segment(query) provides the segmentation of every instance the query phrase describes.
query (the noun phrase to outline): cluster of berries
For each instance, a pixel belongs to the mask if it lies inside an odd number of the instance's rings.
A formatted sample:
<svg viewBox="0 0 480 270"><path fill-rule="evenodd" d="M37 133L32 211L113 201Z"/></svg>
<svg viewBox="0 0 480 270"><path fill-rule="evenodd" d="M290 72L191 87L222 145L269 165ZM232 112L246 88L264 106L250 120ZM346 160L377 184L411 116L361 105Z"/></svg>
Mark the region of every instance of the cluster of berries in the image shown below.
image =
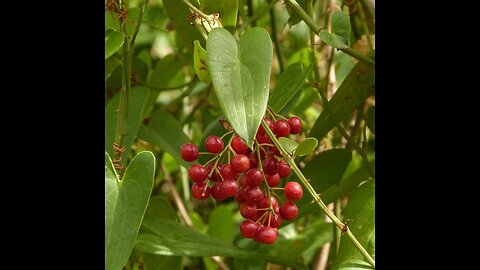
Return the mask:
<svg viewBox="0 0 480 270"><path fill-rule="evenodd" d="M215 156L204 164L193 164L188 170L189 177L194 183L191 189L192 196L199 200L205 200L210 196L218 202L233 196L239 204L240 212L245 219L240 225L240 230L243 236L267 244L274 243L278 235L277 229L280 225L282 220L292 220L298 215L298 209L295 202L303 196L303 191L301 185L294 181L287 182L283 188L277 187L281 180L290 175L291 169L280 152L273 143L261 125L256 134L254 149L250 149L244 141L237 135L233 134L226 147L222 139L233 131L228 132L221 137L214 135L207 137L205 141L205 147L208 152L203 154L211 154ZM277 137L286 137L291 134L300 134L302 127L302 123L299 117L290 117L288 121L281 119L273 121L269 118L264 118L265 122ZM198 147L194 144L189 143L182 145L180 153L183 159L189 162L197 160L199 153ZM287 200L284 203L282 198L274 192L282 189ZM279 205L277 198L283 203Z"/></svg>

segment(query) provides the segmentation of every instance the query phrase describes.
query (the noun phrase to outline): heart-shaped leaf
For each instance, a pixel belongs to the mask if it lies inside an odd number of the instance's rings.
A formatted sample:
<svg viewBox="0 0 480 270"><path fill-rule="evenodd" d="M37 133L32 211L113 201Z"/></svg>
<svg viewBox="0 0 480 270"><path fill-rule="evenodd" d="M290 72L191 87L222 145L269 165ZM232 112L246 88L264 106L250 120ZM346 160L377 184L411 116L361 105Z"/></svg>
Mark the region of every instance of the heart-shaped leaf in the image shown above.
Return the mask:
<svg viewBox="0 0 480 270"><path fill-rule="evenodd" d="M302 141L298 146L295 152L295 155L298 156L303 156L307 155L311 153L315 150L318 145L318 141L316 138L310 137Z"/></svg>
<svg viewBox="0 0 480 270"><path fill-rule="evenodd" d="M124 39L123 35L119 32L112 29L107 29L105 33L105 59L106 59L113 55L123 45Z"/></svg>
<svg viewBox="0 0 480 270"><path fill-rule="evenodd" d="M195 40L194 43L194 66L195 72L200 80L205 83L210 84L211 80L207 65L206 64L206 52L202 47L199 41Z"/></svg>
<svg viewBox="0 0 480 270"><path fill-rule="evenodd" d="M295 141L289 138L285 137L281 137L278 139L280 143L285 149L289 154L293 155L294 152L297 148L299 144Z"/></svg>
<svg viewBox="0 0 480 270"><path fill-rule="evenodd" d="M105 177L105 270L120 270L127 261L132 250L145 212L147 208L148 203L153 186L155 159L154 155L150 152L145 151L138 154L134 157L125 172L121 182L117 178L111 170L112 166L110 158L106 158Z"/></svg>
<svg viewBox="0 0 480 270"><path fill-rule="evenodd" d="M265 113L268 100L270 75L272 60L272 44L268 32L262 28L254 27L245 32L238 43L230 32L222 28L214 28L209 34L206 47L207 55L207 63L214 88L222 110L230 124L239 136L246 142L249 147L253 147L253 140L262 119Z"/></svg>

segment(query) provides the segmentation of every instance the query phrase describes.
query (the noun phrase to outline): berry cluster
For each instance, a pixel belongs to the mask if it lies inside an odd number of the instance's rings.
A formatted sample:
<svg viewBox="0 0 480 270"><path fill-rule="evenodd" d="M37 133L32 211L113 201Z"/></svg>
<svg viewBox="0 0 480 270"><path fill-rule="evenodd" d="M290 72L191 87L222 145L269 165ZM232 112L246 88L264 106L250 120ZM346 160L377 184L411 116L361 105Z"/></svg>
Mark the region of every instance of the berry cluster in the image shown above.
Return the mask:
<svg viewBox="0 0 480 270"><path fill-rule="evenodd" d="M279 151L273 144L261 125L256 134L254 149L250 149L247 145L238 135L233 134L226 146L222 138L234 131L228 132L221 137L213 135L206 138L205 147L208 152L199 154L214 154L214 157L204 164L193 164L188 170L189 177L194 183L191 189L192 196L199 200L205 200L210 196L217 201L221 201L232 196L239 203L240 213L245 219L240 225L240 230L243 236L267 244L274 243L278 235L277 229L280 225L282 220L292 220L298 215L298 209L295 202L303 196L303 191L301 185L294 181L287 182L283 188L279 187L280 181L290 175L291 169ZM265 121L276 137L286 137L290 134L300 134L302 127L302 123L299 117L291 117L287 121L282 119L274 120L264 117ZM181 147L181 155L184 160L190 162L197 160L199 153L198 148L195 144L187 143ZM283 190L286 199L285 203L275 191ZM277 198L282 204L278 203Z"/></svg>

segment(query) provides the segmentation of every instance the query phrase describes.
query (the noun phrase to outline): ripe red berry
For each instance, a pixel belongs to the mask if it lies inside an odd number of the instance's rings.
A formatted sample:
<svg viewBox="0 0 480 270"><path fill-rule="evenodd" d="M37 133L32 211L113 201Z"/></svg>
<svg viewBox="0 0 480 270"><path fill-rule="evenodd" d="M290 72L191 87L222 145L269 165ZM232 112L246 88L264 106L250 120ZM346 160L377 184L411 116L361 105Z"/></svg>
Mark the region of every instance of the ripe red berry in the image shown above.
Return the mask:
<svg viewBox="0 0 480 270"><path fill-rule="evenodd" d="M223 182L216 182L211 188L211 195L215 200L220 201L225 199L226 198L221 190Z"/></svg>
<svg viewBox="0 0 480 270"><path fill-rule="evenodd" d="M240 213L242 216L243 217L247 219L254 219L257 213L257 207L254 203L246 202L247 203L242 203L240 206Z"/></svg>
<svg viewBox="0 0 480 270"><path fill-rule="evenodd" d="M268 208L270 207L270 203L268 198L269 198L268 196L264 196L262 200L259 205L259 208ZM277 201L275 197L271 196L270 199L271 203L272 201L272 206L274 210L278 211L279 210L279 206Z"/></svg>
<svg viewBox="0 0 480 270"><path fill-rule="evenodd" d="M222 183L220 191L222 192L224 197L227 198L235 195L238 189L238 185L236 181L234 180L226 180Z"/></svg>
<svg viewBox="0 0 480 270"><path fill-rule="evenodd" d="M242 203L246 202L245 195L244 197L245 191L244 189L238 189L234 197L235 199L238 203Z"/></svg>
<svg viewBox="0 0 480 270"><path fill-rule="evenodd" d="M247 202L255 203L256 204L260 202L263 198L263 193L261 189L257 186L253 187L254 186L250 186L245 189L245 194L244 196Z"/></svg>
<svg viewBox="0 0 480 270"><path fill-rule="evenodd" d="M257 235L255 238L259 240L258 241L266 244L270 244L274 243L276 239L278 234L276 230L278 229L266 226L262 226L257 232L258 237Z"/></svg>
<svg viewBox="0 0 480 270"><path fill-rule="evenodd" d="M250 169L257 168L258 168L258 160L257 153L255 152L253 152L248 155L248 156L250 163Z"/></svg>
<svg viewBox="0 0 480 270"><path fill-rule="evenodd" d="M262 164L263 170L267 175L273 175L277 173L277 162L275 158L268 156L266 158L262 160Z"/></svg>
<svg viewBox="0 0 480 270"><path fill-rule="evenodd" d="M248 184L246 177L246 174L243 174L239 181L240 186L241 188L245 188L249 185Z"/></svg>
<svg viewBox="0 0 480 270"><path fill-rule="evenodd" d="M264 117L265 122L267 123L270 129L273 129L273 121L269 118ZM262 125L260 125L258 131L257 130L257 135L265 135L266 133Z"/></svg>
<svg viewBox="0 0 480 270"><path fill-rule="evenodd" d="M206 185L205 183L201 182L197 183L194 183L191 189L192 196L197 199L200 200L204 200L208 198L210 194L211 188Z"/></svg>
<svg viewBox="0 0 480 270"><path fill-rule="evenodd" d="M248 146L247 145L238 135L234 135L233 140L232 138L231 146L237 155L238 154L246 154L248 150Z"/></svg>
<svg viewBox="0 0 480 270"><path fill-rule="evenodd" d="M220 171L223 178L223 180L232 179L232 180L236 180L238 177L238 173L234 171L230 164L227 164L223 165Z"/></svg>
<svg viewBox="0 0 480 270"><path fill-rule="evenodd" d="M190 162L195 161L198 157L198 148L195 144L189 143L187 143L182 145L180 153L183 160Z"/></svg>
<svg viewBox="0 0 480 270"><path fill-rule="evenodd" d="M255 186L259 186L263 181L264 177L262 172L257 169L251 169L247 171L246 176L246 180L248 184L248 185L253 187Z"/></svg>
<svg viewBox="0 0 480 270"><path fill-rule="evenodd" d="M275 214L277 215L269 215L271 216L270 219L270 227L274 228L278 228L281 224L281 219L279 214ZM268 220L267 218L267 224L265 225L268 225Z"/></svg>
<svg viewBox="0 0 480 270"><path fill-rule="evenodd" d="M239 173L242 173L246 171L250 168L250 162L249 158L245 155L243 154L239 154L241 155L237 155L233 156L230 163L233 170Z"/></svg>
<svg viewBox="0 0 480 270"><path fill-rule="evenodd" d="M272 152L275 156L281 157L283 156L276 146L274 146L270 147L270 148Z"/></svg>
<svg viewBox="0 0 480 270"><path fill-rule="evenodd" d="M275 187L279 184L280 180L280 177L278 173L277 173L273 175L266 175L266 179L269 186L270 187Z"/></svg>
<svg viewBox="0 0 480 270"><path fill-rule="evenodd" d="M208 174L206 169L203 165L197 164L193 164L188 170L188 174L190 178L191 178L193 182L200 182L204 181L207 177Z"/></svg>
<svg viewBox="0 0 480 270"><path fill-rule="evenodd" d="M281 205L279 211L281 218L285 220L293 220L298 214L298 208L294 202L288 201Z"/></svg>
<svg viewBox="0 0 480 270"><path fill-rule="evenodd" d="M278 119L280 120L278 120L275 121L273 129L274 134L278 137L287 137L290 133L290 126L287 121Z"/></svg>
<svg viewBox="0 0 480 270"><path fill-rule="evenodd" d="M290 182L288 182L285 186L285 195L288 200L292 201L296 201L300 199L303 195L303 190L300 184L296 182L292 181Z"/></svg>
<svg viewBox="0 0 480 270"><path fill-rule="evenodd" d="M277 171L281 179L288 177L291 171L291 170L290 166L284 160L280 160L277 164Z"/></svg>
<svg viewBox="0 0 480 270"><path fill-rule="evenodd" d="M302 122L300 118L296 117L291 117L288 119L288 123L290 126L290 134L298 134L301 132L302 128Z"/></svg>
<svg viewBox="0 0 480 270"><path fill-rule="evenodd" d="M224 146L224 142L217 136L216 135L212 135L208 137L207 137L205 141L205 146L208 152L216 154L219 153L223 150Z"/></svg>
<svg viewBox="0 0 480 270"><path fill-rule="evenodd" d="M244 237L249 238L253 238L257 233L258 229L260 225L257 223L250 220L244 220L240 225L240 231Z"/></svg>
<svg viewBox="0 0 480 270"><path fill-rule="evenodd" d="M265 134L261 135L258 134L257 133L256 138L259 144L271 144L272 142L269 136L267 135L269 134Z"/></svg>
<svg viewBox="0 0 480 270"><path fill-rule="evenodd" d="M219 173L213 168L214 164L215 163L210 163L206 168L208 174L212 173L211 174L209 178L210 179L215 182L221 181L221 179ZM219 172L220 170L221 172L222 166L221 164L217 164L217 168ZM214 170L213 171L213 172L210 171Z"/></svg>

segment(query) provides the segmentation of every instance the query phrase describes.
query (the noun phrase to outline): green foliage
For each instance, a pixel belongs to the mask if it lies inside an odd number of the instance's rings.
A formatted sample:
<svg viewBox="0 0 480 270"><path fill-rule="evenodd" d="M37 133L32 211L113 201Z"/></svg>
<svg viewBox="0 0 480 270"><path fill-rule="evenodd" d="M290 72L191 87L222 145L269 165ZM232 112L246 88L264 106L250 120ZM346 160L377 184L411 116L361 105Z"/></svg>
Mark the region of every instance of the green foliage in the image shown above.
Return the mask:
<svg viewBox="0 0 480 270"><path fill-rule="evenodd" d="M271 94L268 104L274 111L278 112L282 110L288 103L298 92L303 84L306 77L310 71L305 72L301 63L295 63L288 66L284 73L280 77Z"/></svg>
<svg viewBox="0 0 480 270"><path fill-rule="evenodd" d="M117 51L120 49L123 44L124 40L122 33L119 32L112 29L107 29L105 32L105 59L109 58L111 56Z"/></svg>
<svg viewBox="0 0 480 270"><path fill-rule="evenodd" d="M195 72L199 79L203 82L207 84L211 84L210 72L209 74L208 68L206 64L206 53L205 49L202 48L199 42L200 41L195 40L194 43L194 64Z"/></svg>

